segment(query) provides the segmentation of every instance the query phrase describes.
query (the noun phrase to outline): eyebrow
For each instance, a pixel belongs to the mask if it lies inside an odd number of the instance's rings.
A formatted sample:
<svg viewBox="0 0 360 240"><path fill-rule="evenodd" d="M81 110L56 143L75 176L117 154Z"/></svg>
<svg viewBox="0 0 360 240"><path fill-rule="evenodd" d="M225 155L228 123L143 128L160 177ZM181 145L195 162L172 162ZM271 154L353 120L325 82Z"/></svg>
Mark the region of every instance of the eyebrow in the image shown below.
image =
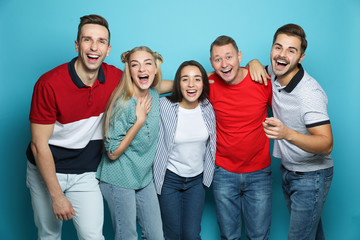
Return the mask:
<svg viewBox="0 0 360 240"><path fill-rule="evenodd" d="M88 36L81 36L81 39L86 38L90 38L91 39L94 37ZM109 40L106 38L98 38L98 40L102 40L107 41Z"/></svg>
<svg viewBox="0 0 360 240"><path fill-rule="evenodd" d="M179 78L188 77L189 77L189 75L183 75ZM202 77L202 75L194 75L194 77Z"/></svg>
<svg viewBox="0 0 360 240"><path fill-rule="evenodd" d="M134 60L129 61L131 62L140 62L138 60L134 59ZM144 62L148 61L152 61L152 59L148 58L150 59L145 59Z"/></svg>
<svg viewBox="0 0 360 240"><path fill-rule="evenodd" d="M278 43L274 43L273 46L276 45L282 47L284 46ZM293 49L297 51L299 50L295 47L290 46L290 47L288 48Z"/></svg>

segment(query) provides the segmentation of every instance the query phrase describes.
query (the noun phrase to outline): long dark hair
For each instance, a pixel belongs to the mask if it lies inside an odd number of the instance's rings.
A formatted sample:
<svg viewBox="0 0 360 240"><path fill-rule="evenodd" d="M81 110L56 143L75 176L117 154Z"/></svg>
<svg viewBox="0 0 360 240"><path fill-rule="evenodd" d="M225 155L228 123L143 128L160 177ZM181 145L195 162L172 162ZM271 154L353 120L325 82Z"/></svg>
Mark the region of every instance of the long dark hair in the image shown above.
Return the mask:
<svg viewBox="0 0 360 240"><path fill-rule="evenodd" d="M180 87L181 72L184 67L189 66L193 66L197 67L200 71L202 76L203 88L203 90L198 100L200 102L208 98L209 94L209 83L206 71L200 63L194 60L189 60L191 61L186 61L181 64L176 72L173 87L173 89L170 96L166 96L170 101L174 103L177 102L181 102L183 98Z"/></svg>

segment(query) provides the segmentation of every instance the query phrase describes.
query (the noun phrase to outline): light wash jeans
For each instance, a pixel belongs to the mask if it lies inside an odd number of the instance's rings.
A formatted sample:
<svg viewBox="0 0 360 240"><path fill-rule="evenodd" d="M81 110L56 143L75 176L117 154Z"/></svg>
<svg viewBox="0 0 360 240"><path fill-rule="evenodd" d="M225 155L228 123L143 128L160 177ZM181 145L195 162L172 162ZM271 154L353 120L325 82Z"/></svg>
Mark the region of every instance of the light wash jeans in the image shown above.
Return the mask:
<svg viewBox="0 0 360 240"><path fill-rule="evenodd" d="M330 168L322 170L307 172L295 172L287 170L281 164L282 182L282 186L286 204L290 213L290 222L288 238L290 240L321 240L325 239L322 227L321 218L321 214L331 183L333 176L333 168Z"/></svg>
<svg viewBox="0 0 360 240"><path fill-rule="evenodd" d="M218 223L220 228L221 239L237 240L241 239L241 228L242 222L241 214L243 214L247 238L253 240L260 240L268 239L270 230L271 220L272 196L272 187L271 166L254 172L246 173L232 173L218 166L215 166L214 178L212 183Z"/></svg>
<svg viewBox="0 0 360 240"><path fill-rule="evenodd" d="M164 239L159 205L157 196L153 182L152 182L142 189L136 190L123 188L100 181L100 187L101 191L108 205L112 221L113 228L115 232L115 240L137 240L138 238L136 226L136 221L138 221L142 231L142 239L153 240L160 240Z"/></svg>
<svg viewBox="0 0 360 240"><path fill-rule="evenodd" d="M103 214L103 199L100 190L98 181L95 177L95 171L82 174L56 174L60 185L65 196L71 203L76 215L72 217L74 225L77 231L78 239L83 240L100 240L104 239L102 232L104 215ZM30 191L35 223L38 229L38 239L42 239L61 240L62 221L55 218L52 208L52 201L44 181L36 166L29 162L28 161L26 182Z"/></svg>
<svg viewBox="0 0 360 240"><path fill-rule="evenodd" d="M203 180L203 174L193 177L182 177L168 170L167 170L159 199L165 238L167 240L197 240L201 239L200 235L201 229L201 222L205 199L205 188L202 182Z"/></svg>

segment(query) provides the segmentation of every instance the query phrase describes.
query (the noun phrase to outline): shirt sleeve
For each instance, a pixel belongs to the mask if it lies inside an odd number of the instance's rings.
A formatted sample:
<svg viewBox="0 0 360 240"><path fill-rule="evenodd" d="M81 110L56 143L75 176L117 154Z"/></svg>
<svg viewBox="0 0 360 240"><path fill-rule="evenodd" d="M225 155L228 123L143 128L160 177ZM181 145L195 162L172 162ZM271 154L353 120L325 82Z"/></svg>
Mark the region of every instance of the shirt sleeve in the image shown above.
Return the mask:
<svg viewBox="0 0 360 240"><path fill-rule="evenodd" d="M55 123L57 114L56 99L54 90L48 82L41 81L41 77L35 85L33 94L32 98L30 114L29 118L32 123L45 124L51 124Z"/></svg>
<svg viewBox="0 0 360 240"><path fill-rule="evenodd" d="M327 111L327 101L328 103L327 97L324 91L320 88L314 88L316 89L312 89L308 90L306 95L304 94L303 102L304 100L303 109L303 118L305 124L307 128L312 127L318 126L330 123L329 118Z"/></svg>
<svg viewBox="0 0 360 240"><path fill-rule="evenodd" d="M115 151L120 144L120 143L124 138L127 132L135 122L135 110L132 106L131 101L131 99L126 102L126 104L123 108L113 109L113 113L115 113L115 115L111 118L109 127L108 131L105 135L105 139L104 144L106 151L111 152Z"/></svg>

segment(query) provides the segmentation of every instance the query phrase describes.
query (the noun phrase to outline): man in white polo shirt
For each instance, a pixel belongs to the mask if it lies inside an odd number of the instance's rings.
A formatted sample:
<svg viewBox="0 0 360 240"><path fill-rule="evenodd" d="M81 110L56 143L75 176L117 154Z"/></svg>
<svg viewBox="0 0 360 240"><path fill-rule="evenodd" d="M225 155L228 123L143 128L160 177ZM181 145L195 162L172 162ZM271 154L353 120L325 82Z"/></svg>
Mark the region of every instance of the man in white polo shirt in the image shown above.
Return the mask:
<svg viewBox="0 0 360 240"><path fill-rule="evenodd" d="M266 67L271 77L273 92L272 108L274 117L267 118L263 124L266 136L271 139L275 139L273 156L282 159L281 171L282 175L282 186L286 203L291 215L288 238L296 240L307 239L325 239L320 218L324 202L331 184L333 173L333 161L330 155L333 145L332 131L327 110L327 96L317 81L306 72L301 65L307 45L305 33L300 26L293 24L288 24L279 28L274 36L271 52L271 67Z"/></svg>

